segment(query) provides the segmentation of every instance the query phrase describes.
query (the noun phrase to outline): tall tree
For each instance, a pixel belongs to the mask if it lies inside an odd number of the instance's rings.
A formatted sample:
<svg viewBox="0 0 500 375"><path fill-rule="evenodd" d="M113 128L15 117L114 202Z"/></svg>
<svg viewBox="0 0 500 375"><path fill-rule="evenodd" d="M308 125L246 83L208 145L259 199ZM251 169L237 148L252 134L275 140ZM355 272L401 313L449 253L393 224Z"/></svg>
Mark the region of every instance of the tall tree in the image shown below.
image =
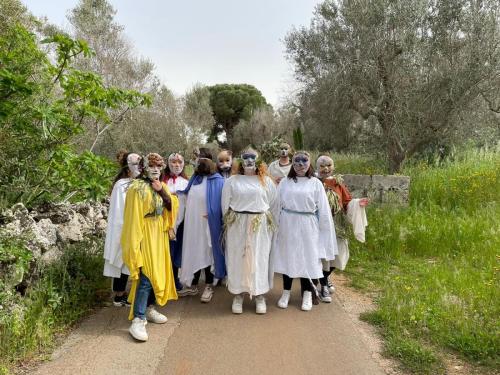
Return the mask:
<svg viewBox="0 0 500 375"><path fill-rule="evenodd" d="M286 39L287 53L295 65L296 77L305 85L301 102L302 113L309 113L310 126L327 133L341 132L348 133L354 124L360 124L374 136L385 148L391 172L397 172L406 158L434 143L451 138L461 126L471 130L479 125L472 122L464 122L464 114L479 107L485 95L493 104L498 98L498 91L490 88L497 87L500 74L500 36L499 21L500 3L495 0L418 0L410 2L403 0L327 0L318 6L309 27L291 30ZM326 97L322 107L315 105L320 97ZM313 108L323 108L325 112L311 110L311 102ZM347 145L352 141L353 133L345 141Z"/></svg>
<svg viewBox="0 0 500 375"><path fill-rule="evenodd" d="M258 89L251 85L245 84L219 84L209 87L210 95L210 103L215 121L215 125L212 131L213 138L217 139L221 134L225 134L226 141L222 142L226 147L230 148L232 144L234 127L238 124L240 120L249 120L254 110L264 107L271 107Z"/></svg>

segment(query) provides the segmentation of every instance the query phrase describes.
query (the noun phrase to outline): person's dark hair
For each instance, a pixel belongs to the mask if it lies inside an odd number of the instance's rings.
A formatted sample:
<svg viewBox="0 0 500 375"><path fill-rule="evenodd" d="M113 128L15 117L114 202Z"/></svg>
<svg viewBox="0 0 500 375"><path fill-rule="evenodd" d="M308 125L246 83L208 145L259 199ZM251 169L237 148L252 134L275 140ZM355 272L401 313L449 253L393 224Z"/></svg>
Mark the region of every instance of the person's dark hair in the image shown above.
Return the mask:
<svg viewBox="0 0 500 375"><path fill-rule="evenodd" d="M120 150L116 155L118 164L119 164L120 168L118 173L115 177L112 184L111 188L113 188L117 181L124 178L127 178L129 173L129 169L127 161L128 156L130 153L124 150Z"/></svg>
<svg viewBox="0 0 500 375"><path fill-rule="evenodd" d="M288 178L290 178L294 180L294 182L297 182L297 177L298 177L293 167L293 165L287 177ZM310 177L314 177L315 171L311 162L311 164L308 170L305 175L305 177L312 178Z"/></svg>
<svg viewBox="0 0 500 375"><path fill-rule="evenodd" d="M213 162L213 158L212 154L208 148L200 148L199 152L198 161L198 165L195 171L196 175L204 176L211 175L217 172L216 164Z"/></svg>

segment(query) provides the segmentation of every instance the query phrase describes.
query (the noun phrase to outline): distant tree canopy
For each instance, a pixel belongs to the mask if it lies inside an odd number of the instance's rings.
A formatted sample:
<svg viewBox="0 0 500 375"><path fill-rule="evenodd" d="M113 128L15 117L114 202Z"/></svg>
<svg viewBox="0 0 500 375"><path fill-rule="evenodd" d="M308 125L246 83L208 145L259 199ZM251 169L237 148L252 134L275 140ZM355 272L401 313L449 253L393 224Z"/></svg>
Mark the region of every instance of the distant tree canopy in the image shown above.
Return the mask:
<svg viewBox="0 0 500 375"><path fill-rule="evenodd" d="M208 87L210 94L210 105L212 109L215 122L211 135L213 139L217 139L220 134L225 133L226 141L223 142L225 147L231 147L233 139L233 131L237 124L242 120L250 120L255 109L266 107L271 107L258 89L251 85L245 84L220 84Z"/></svg>
<svg viewBox="0 0 500 375"><path fill-rule="evenodd" d="M480 133L499 137L498 114L500 107L500 2L496 0L414 0L326 0L317 7L310 26L292 30L286 37L287 54L294 64L297 79L302 83L302 90L296 99L305 133L306 147L334 148L338 150L345 150L357 145L372 150L385 150L391 172L399 171L405 159L433 145L469 139ZM489 124L494 132L483 132Z"/></svg>

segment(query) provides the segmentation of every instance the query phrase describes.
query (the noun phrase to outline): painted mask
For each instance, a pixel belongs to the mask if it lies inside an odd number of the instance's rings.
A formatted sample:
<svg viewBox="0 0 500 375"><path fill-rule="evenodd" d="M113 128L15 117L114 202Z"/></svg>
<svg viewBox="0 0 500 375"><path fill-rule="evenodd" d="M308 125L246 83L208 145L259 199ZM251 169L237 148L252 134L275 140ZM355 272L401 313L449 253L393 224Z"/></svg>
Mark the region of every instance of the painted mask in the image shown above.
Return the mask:
<svg viewBox="0 0 500 375"><path fill-rule="evenodd" d="M151 180L159 180L162 171L165 167L164 159L160 155L156 153L152 153L147 155L144 161L145 166L143 167L147 177Z"/></svg>
<svg viewBox="0 0 500 375"><path fill-rule="evenodd" d="M172 153L168 158L168 163L170 172L174 175L177 176L181 174L184 168L184 160L183 156L178 153Z"/></svg>
<svg viewBox="0 0 500 375"><path fill-rule="evenodd" d="M293 166L295 173L296 171L297 176L301 177L305 176L310 167L310 158L307 154L301 153L299 153L294 155L293 160Z"/></svg>
<svg viewBox="0 0 500 375"><path fill-rule="evenodd" d="M316 165L319 175L320 178L325 178L330 177L333 173L334 169L334 165L333 161L330 157L326 156L320 156L317 160Z"/></svg>
<svg viewBox="0 0 500 375"><path fill-rule="evenodd" d="M241 157L243 161L243 168L246 170L255 170L256 166L257 154L255 151L246 151L242 153Z"/></svg>
<svg viewBox="0 0 500 375"><path fill-rule="evenodd" d="M287 157L289 155L290 151L290 145L286 144L288 143L284 143L280 145L280 157Z"/></svg>
<svg viewBox="0 0 500 375"><path fill-rule="evenodd" d="M230 152L226 151L223 151L218 154L217 161L217 166L219 170L224 172L228 172L231 170L232 164L232 156Z"/></svg>
<svg viewBox="0 0 500 375"><path fill-rule="evenodd" d="M132 153L130 153L127 157L127 164L129 169L131 173L131 178L136 178L141 172L141 168L140 164L141 158L138 154Z"/></svg>

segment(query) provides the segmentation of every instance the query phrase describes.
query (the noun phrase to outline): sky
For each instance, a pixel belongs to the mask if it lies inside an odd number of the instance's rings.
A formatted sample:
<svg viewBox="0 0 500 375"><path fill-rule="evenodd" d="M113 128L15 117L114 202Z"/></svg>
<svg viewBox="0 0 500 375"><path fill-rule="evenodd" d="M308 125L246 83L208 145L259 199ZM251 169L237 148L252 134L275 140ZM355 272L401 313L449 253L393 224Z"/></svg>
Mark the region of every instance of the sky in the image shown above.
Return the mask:
<svg viewBox="0 0 500 375"><path fill-rule="evenodd" d="M150 59L156 65L156 73L165 85L177 95L181 95L197 83L208 85L220 83L245 83L252 84L263 93L269 103L276 107L285 99L288 93L296 89L293 78L293 67L286 58L283 40L292 27L308 26L318 0L109 0L117 11L116 21L125 27L124 32L134 47L136 54ZM67 11L77 4L78 0L21 0L35 16L46 16L50 22L70 31L70 25L66 18Z"/></svg>

